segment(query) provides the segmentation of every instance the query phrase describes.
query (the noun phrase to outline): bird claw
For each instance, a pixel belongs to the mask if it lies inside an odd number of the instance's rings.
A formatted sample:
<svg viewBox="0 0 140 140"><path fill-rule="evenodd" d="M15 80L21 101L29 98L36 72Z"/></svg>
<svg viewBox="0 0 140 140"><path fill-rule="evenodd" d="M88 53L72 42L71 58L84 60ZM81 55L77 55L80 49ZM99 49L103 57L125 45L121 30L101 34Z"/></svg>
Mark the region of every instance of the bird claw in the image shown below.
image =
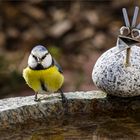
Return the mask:
<svg viewBox="0 0 140 140"><path fill-rule="evenodd" d="M61 93L61 97L62 101L63 104L67 104L68 102L68 100L64 94L65 93Z"/></svg>
<svg viewBox="0 0 140 140"><path fill-rule="evenodd" d="M61 95L62 103L62 107L63 105L65 115L68 115L68 100L64 94L63 93L62 91Z"/></svg>
<svg viewBox="0 0 140 140"><path fill-rule="evenodd" d="M64 96L63 98L62 96L62 103L64 104L68 103L68 99Z"/></svg>
<svg viewBox="0 0 140 140"><path fill-rule="evenodd" d="M38 98L37 100L35 97L34 101L36 102L40 102L41 100Z"/></svg>

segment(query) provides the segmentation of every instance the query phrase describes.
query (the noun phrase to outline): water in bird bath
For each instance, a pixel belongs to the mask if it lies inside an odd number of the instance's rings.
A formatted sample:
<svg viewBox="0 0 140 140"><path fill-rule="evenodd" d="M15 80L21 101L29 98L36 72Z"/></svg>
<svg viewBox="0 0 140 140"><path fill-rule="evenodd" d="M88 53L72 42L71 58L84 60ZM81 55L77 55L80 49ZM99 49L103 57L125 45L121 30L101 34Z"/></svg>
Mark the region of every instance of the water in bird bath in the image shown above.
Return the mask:
<svg viewBox="0 0 140 140"><path fill-rule="evenodd" d="M98 140L114 140L119 139L123 140L140 139L140 118L135 116L136 117L117 117L111 116L113 117L105 116L100 116L95 117L87 115L79 115L75 116L67 116L65 117L61 120L46 122L43 120L40 122L36 122L30 121L26 124L22 125L21 124L16 126L11 129L4 130L0 130L0 140Z"/></svg>

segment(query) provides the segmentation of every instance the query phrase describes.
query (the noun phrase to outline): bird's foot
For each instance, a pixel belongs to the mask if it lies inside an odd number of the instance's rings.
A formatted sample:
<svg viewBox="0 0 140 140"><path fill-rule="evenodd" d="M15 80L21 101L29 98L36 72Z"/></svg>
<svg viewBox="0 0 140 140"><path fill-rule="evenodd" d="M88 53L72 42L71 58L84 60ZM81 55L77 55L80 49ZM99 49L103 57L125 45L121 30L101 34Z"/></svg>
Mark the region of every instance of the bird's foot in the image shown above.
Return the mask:
<svg viewBox="0 0 140 140"><path fill-rule="evenodd" d="M40 98L36 99L35 97L34 101L36 102L40 102L41 101Z"/></svg>
<svg viewBox="0 0 140 140"><path fill-rule="evenodd" d="M62 91L61 95L62 101L63 104L67 104L68 102L68 100Z"/></svg>
<svg viewBox="0 0 140 140"><path fill-rule="evenodd" d="M62 105L64 109L65 115L66 115L70 114L68 112L68 100L64 94L65 93L61 93L62 103Z"/></svg>
<svg viewBox="0 0 140 140"><path fill-rule="evenodd" d="M36 102L40 102L40 100L37 95L37 93L35 93L35 96L34 101Z"/></svg>

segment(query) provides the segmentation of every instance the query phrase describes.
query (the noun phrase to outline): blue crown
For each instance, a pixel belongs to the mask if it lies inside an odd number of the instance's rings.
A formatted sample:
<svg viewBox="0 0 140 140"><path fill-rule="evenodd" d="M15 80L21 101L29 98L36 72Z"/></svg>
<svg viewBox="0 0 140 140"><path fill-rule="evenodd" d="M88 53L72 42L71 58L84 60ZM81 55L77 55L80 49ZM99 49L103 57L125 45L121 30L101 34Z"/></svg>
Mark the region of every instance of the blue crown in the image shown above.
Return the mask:
<svg viewBox="0 0 140 140"><path fill-rule="evenodd" d="M32 50L33 51L46 51L47 50L44 46L40 45L35 46Z"/></svg>

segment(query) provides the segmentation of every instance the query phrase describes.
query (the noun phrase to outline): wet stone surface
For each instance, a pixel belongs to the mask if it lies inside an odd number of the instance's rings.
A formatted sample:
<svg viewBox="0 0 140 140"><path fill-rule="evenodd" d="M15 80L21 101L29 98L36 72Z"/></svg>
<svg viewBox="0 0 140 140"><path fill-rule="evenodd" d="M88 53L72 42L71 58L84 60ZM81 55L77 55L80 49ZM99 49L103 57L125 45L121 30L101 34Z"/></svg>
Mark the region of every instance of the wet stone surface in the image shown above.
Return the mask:
<svg viewBox="0 0 140 140"><path fill-rule="evenodd" d="M34 102L34 96L22 97L11 98L0 100L0 140L36 140L63 140L80 139L86 140L99 139L99 140L104 138L109 139L122 138L128 140L132 138L140 139L140 97L127 98L123 98L107 96L105 92L99 91L90 91L86 92L80 91L82 92L73 92L65 93L68 102L64 105L61 100L60 94L54 94L47 96L47 95L39 102Z"/></svg>
<svg viewBox="0 0 140 140"><path fill-rule="evenodd" d="M35 122L29 121L22 125L17 125L13 128L9 129L0 130L0 139L3 140L104 140L102 139L110 140L114 139L129 140L139 140L140 138L140 119L138 118L132 117L128 117L98 116L78 114L77 115L71 116L67 116L63 117L63 119L52 122L49 123L44 120L43 120L39 122Z"/></svg>

